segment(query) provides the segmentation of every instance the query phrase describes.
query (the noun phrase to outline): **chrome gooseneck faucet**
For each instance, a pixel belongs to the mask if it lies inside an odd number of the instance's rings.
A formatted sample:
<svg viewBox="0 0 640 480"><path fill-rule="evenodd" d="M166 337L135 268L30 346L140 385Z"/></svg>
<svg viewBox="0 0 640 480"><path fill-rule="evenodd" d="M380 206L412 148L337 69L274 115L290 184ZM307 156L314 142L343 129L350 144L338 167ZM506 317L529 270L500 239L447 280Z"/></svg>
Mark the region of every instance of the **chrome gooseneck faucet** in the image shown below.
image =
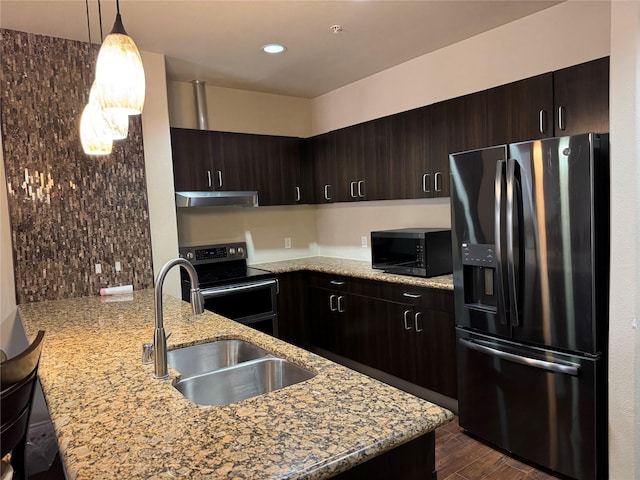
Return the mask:
<svg viewBox="0 0 640 480"><path fill-rule="evenodd" d="M163 266L156 279L154 290L154 306L155 320L154 343L154 377L160 379L168 377L167 366L167 338L163 323L162 291L165 278L167 274L174 266L179 265L183 267L188 273L190 281L190 301L194 315L203 313L203 299L200 292L198 276L192 264L186 260L179 257L169 261Z"/></svg>

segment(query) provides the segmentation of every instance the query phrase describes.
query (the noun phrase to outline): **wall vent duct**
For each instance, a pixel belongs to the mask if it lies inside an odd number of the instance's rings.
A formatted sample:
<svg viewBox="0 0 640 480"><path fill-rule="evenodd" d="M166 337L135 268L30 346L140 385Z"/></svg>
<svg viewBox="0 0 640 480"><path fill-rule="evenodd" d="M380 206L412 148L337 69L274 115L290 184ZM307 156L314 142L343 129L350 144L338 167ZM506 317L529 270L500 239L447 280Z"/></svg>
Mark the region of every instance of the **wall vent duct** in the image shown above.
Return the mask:
<svg viewBox="0 0 640 480"><path fill-rule="evenodd" d="M204 81L197 80L193 80L192 83L194 87L195 104L197 128L201 130L208 130L208 118L206 98L206 90Z"/></svg>

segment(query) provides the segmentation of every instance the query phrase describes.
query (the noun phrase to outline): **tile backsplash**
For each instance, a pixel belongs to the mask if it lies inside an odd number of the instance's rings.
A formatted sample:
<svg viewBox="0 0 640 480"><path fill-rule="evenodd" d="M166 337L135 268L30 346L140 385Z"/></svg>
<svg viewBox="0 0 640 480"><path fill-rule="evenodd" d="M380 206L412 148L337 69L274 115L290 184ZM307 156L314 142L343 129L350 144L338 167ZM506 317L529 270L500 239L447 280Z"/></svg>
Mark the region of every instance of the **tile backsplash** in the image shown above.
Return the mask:
<svg viewBox="0 0 640 480"><path fill-rule="evenodd" d="M0 29L0 57L1 73L0 121L7 186L10 223L12 236L17 303L93 295L97 295L101 287L132 283L135 289L152 287L153 281L150 233L141 122L139 117L131 117L128 139L114 142L113 154L105 156L86 156L79 141L79 121L94 77L97 46L90 48L87 43ZM96 264L100 264L101 273L96 273ZM116 272L116 261L121 268Z"/></svg>

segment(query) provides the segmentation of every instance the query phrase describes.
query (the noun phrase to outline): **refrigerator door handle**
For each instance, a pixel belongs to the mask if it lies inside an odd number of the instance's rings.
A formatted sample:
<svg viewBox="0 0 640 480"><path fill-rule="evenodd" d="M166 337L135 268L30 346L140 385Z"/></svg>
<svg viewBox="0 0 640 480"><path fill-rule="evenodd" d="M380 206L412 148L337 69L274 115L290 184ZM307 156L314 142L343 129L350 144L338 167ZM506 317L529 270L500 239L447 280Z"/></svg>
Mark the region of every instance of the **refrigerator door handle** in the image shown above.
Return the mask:
<svg viewBox="0 0 640 480"><path fill-rule="evenodd" d="M504 178L504 172L506 163L503 159L496 162L495 188L494 189L495 194L494 213L495 256L496 260L496 280L498 308L500 323L504 325L508 324L507 318L508 310L505 300L503 271L501 234L502 230L502 205Z"/></svg>
<svg viewBox="0 0 640 480"><path fill-rule="evenodd" d="M458 340L461 345L478 352L485 354L504 360L548 371L554 373L559 373L574 376L578 376L580 367L579 365L568 363L559 363L546 361L510 353L494 348L488 346L482 345L467 339L462 338Z"/></svg>
<svg viewBox="0 0 640 480"><path fill-rule="evenodd" d="M516 175L515 171L517 163L514 159L508 159L507 164L506 197L506 224L507 262L509 297L509 302L512 307L510 313L511 325L515 327L519 326L519 313L517 293L516 275L514 253L514 205Z"/></svg>

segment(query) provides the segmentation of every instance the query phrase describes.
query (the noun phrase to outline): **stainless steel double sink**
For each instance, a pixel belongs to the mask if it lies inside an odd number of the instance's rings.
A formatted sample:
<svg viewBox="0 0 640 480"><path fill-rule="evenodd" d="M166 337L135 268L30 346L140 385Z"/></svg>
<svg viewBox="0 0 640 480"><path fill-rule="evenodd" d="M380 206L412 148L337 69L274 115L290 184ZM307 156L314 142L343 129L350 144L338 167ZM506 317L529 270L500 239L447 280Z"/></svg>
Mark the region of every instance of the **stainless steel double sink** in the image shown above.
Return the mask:
<svg viewBox="0 0 640 480"><path fill-rule="evenodd" d="M315 373L276 356L257 346L239 339L227 339L168 351L168 363L182 375L174 383L174 387L188 399L199 405L226 405L293 385L314 377Z"/></svg>

